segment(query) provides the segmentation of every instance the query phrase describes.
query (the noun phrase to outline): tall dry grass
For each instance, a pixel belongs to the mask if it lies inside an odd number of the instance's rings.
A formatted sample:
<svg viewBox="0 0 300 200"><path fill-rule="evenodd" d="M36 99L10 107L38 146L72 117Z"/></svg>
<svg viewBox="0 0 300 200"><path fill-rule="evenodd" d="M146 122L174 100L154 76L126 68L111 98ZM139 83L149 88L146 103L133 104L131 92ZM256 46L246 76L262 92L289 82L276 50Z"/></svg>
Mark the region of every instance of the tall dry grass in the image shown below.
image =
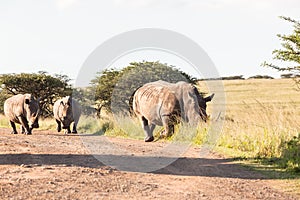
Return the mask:
<svg viewBox="0 0 300 200"><path fill-rule="evenodd" d="M290 140L300 132L300 91L297 91L294 82L289 79L281 79L267 80L264 79L260 80L235 80L223 81L224 88L226 96L226 102L214 101L207 110L211 110L213 106L217 107L221 105L226 106L226 111L222 119L217 120L223 120L222 130L218 139L216 146L227 149L236 155L248 157L264 157L262 158L279 157L282 155L284 143ZM205 81L198 84L204 89L208 91Z"/></svg>
<svg viewBox="0 0 300 200"><path fill-rule="evenodd" d="M297 110L293 110L293 106L288 104L276 105L267 105L257 102L257 105L252 105L244 104L244 112L233 112L227 115L226 115L218 145L221 146L238 150L247 153L248 156L265 157L276 157L281 156L281 148L284 141L288 141L299 133L299 114Z"/></svg>

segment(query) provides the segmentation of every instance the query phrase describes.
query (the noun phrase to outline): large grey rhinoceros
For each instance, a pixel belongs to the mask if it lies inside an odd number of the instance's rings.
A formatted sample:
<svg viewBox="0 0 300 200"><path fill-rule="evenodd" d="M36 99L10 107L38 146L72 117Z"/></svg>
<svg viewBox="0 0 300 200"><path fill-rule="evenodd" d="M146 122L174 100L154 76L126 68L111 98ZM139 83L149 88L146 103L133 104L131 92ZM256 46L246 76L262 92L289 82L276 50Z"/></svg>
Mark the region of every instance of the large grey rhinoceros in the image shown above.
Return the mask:
<svg viewBox="0 0 300 200"><path fill-rule="evenodd" d="M70 97L71 96L67 96L63 98L58 100L54 103L53 109L54 117L57 123L57 130L59 133L62 129L66 129L64 134L71 133L70 126L73 121L73 126L72 133L77 133L77 129L76 129L81 113L81 108L78 102Z"/></svg>
<svg viewBox="0 0 300 200"><path fill-rule="evenodd" d="M9 120L13 130L11 134L15 134L19 133L17 132L15 123L21 124L21 132L26 134L27 135L33 134L32 133L32 129L35 128L39 128L38 120L39 116L40 109L39 106L39 100L37 100L30 94L18 94L7 99L4 104L4 111L5 115Z"/></svg>
<svg viewBox="0 0 300 200"><path fill-rule="evenodd" d="M154 140L153 131L156 125L160 126L164 126L166 136L171 135L174 131L174 124L177 123L180 118L191 125L196 125L201 119L206 122L207 118L206 107L206 103L212 100L214 94L205 98L200 95L196 87L191 84L182 81L175 83L170 83L160 80L158 81L148 83L136 90L133 96L133 110L141 122L146 136L145 138L145 142L150 142Z"/></svg>

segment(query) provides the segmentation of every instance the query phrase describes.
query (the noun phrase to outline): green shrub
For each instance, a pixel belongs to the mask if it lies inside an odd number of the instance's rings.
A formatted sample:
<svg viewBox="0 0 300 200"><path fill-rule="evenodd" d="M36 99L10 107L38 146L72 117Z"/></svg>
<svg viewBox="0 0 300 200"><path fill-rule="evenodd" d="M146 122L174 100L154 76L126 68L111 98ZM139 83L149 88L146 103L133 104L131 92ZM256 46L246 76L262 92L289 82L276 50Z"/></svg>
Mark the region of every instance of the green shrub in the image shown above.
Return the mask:
<svg viewBox="0 0 300 200"><path fill-rule="evenodd" d="M298 136L294 136L291 140L284 142L282 146L283 148L280 162L280 166L285 168L291 171L300 172L300 134L299 132Z"/></svg>

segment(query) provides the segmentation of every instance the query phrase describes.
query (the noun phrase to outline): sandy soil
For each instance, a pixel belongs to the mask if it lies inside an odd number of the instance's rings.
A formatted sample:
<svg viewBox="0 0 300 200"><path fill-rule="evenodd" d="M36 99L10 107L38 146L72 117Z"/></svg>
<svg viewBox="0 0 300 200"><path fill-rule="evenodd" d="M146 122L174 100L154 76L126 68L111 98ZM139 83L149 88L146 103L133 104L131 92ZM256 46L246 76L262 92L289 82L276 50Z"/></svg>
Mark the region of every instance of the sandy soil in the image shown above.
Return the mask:
<svg viewBox="0 0 300 200"><path fill-rule="evenodd" d="M210 152L204 155L200 154L201 148L190 147L183 155L170 165L152 172L139 172L121 171L105 165L91 155L90 150L87 145L83 145L83 136L75 135L65 135L51 131L42 131L34 130L32 135L10 135L10 129L1 128L0 133L0 199L174 199L292 199L300 198L284 193L276 189L276 180L270 180L256 172L250 171L214 153ZM130 151L130 155L111 155L127 160L145 155L155 149L163 148L168 144L160 142L148 143L137 140L114 138L106 138L119 148L125 148ZM157 156L165 160L163 153Z"/></svg>

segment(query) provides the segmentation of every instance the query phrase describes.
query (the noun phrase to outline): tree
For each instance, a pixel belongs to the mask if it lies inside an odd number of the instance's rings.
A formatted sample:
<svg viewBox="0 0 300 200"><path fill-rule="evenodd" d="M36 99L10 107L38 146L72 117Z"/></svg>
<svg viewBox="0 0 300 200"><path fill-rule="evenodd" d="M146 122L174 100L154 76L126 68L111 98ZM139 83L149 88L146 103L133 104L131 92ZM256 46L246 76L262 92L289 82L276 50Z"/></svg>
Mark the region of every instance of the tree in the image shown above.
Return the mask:
<svg viewBox="0 0 300 200"><path fill-rule="evenodd" d="M246 79L242 76L244 75L237 75L233 76L221 77L220 80L242 80Z"/></svg>
<svg viewBox="0 0 300 200"><path fill-rule="evenodd" d="M282 79L287 78L293 78L293 74L292 73L288 73L286 74L282 74L280 75Z"/></svg>
<svg viewBox="0 0 300 200"><path fill-rule="evenodd" d="M72 93L72 97L77 100L81 107L82 114L87 115L94 115L98 113L96 111L99 109L95 106L94 99L95 93L93 88L91 87L82 87L84 88L77 87L79 88L74 88ZM100 117L99 115L98 117Z"/></svg>
<svg viewBox="0 0 300 200"><path fill-rule="evenodd" d="M247 78L249 79L274 79L274 78L268 75L254 75L256 76L251 76Z"/></svg>
<svg viewBox="0 0 300 200"><path fill-rule="evenodd" d="M4 113L4 106L3 108L5 100L11 96L7 91L2 89L1 87L0 90L0 113Z"/></svg>
<svg viewBox="0 0 300 200"><path fill-rule="evenodd" d="M96 106L101 109L104 108L109 111L116 113L128 113L130 106L130 99L135 91L140 87L146 83L159 80L163 80L174 83L180 81L184 81L189 82L195 84L197 80L186 73L179 70L173 66L169 66L169 65L158 62L150 62L145 61L141 62L133 62L128 66L120 70L114 69L107 69L97 74L96 78L90 82L94 88L95 94Z"/></svg>
<svg viewBox="0 0 300 200"><path fill-rule="evenodd" d="M68 82L71 80L65 75L56 74L53 76L49 75L45 72L39 72L37 73L6 74L0 75L1 96L6 98L13 95L29 93L34 95L36 98L40 98L41 117L47 117L52 115L52 106L57 99L64 96L72 94L72 89ZM2 98L0 103L2 107L4 102Z"/></svg>
<svg viewBox="0 0 300 200"><path fill-rule="evenodd" d="M117 82L121 72L115 69L106 69L101 72L98 72L96 78L91 81L91 83L94 93L95 107L97 111L99 116L102 109L103 108L107 108L105 109L110 110L111 98L113 91L114 88Z"/></svg>
<svg viewBox="0 0 300 200"><path fill-rule="evenodd" d="M266 61L262 64L263 66L270 67L279 71L287 71L293 74L293 78L294 76L299 88L300 81L299 77L300 73L300 22L297 21L288 17L281 16L280 18L289 22L293 24L294 29L292 33L292 34L287 35L277 34L278 38L283 41L281 44L282 45L282 49L276 49L271 53L275 56L274 57L273 59L287 62L287 66L278 66L271 63L267 63Z"/></svg>

